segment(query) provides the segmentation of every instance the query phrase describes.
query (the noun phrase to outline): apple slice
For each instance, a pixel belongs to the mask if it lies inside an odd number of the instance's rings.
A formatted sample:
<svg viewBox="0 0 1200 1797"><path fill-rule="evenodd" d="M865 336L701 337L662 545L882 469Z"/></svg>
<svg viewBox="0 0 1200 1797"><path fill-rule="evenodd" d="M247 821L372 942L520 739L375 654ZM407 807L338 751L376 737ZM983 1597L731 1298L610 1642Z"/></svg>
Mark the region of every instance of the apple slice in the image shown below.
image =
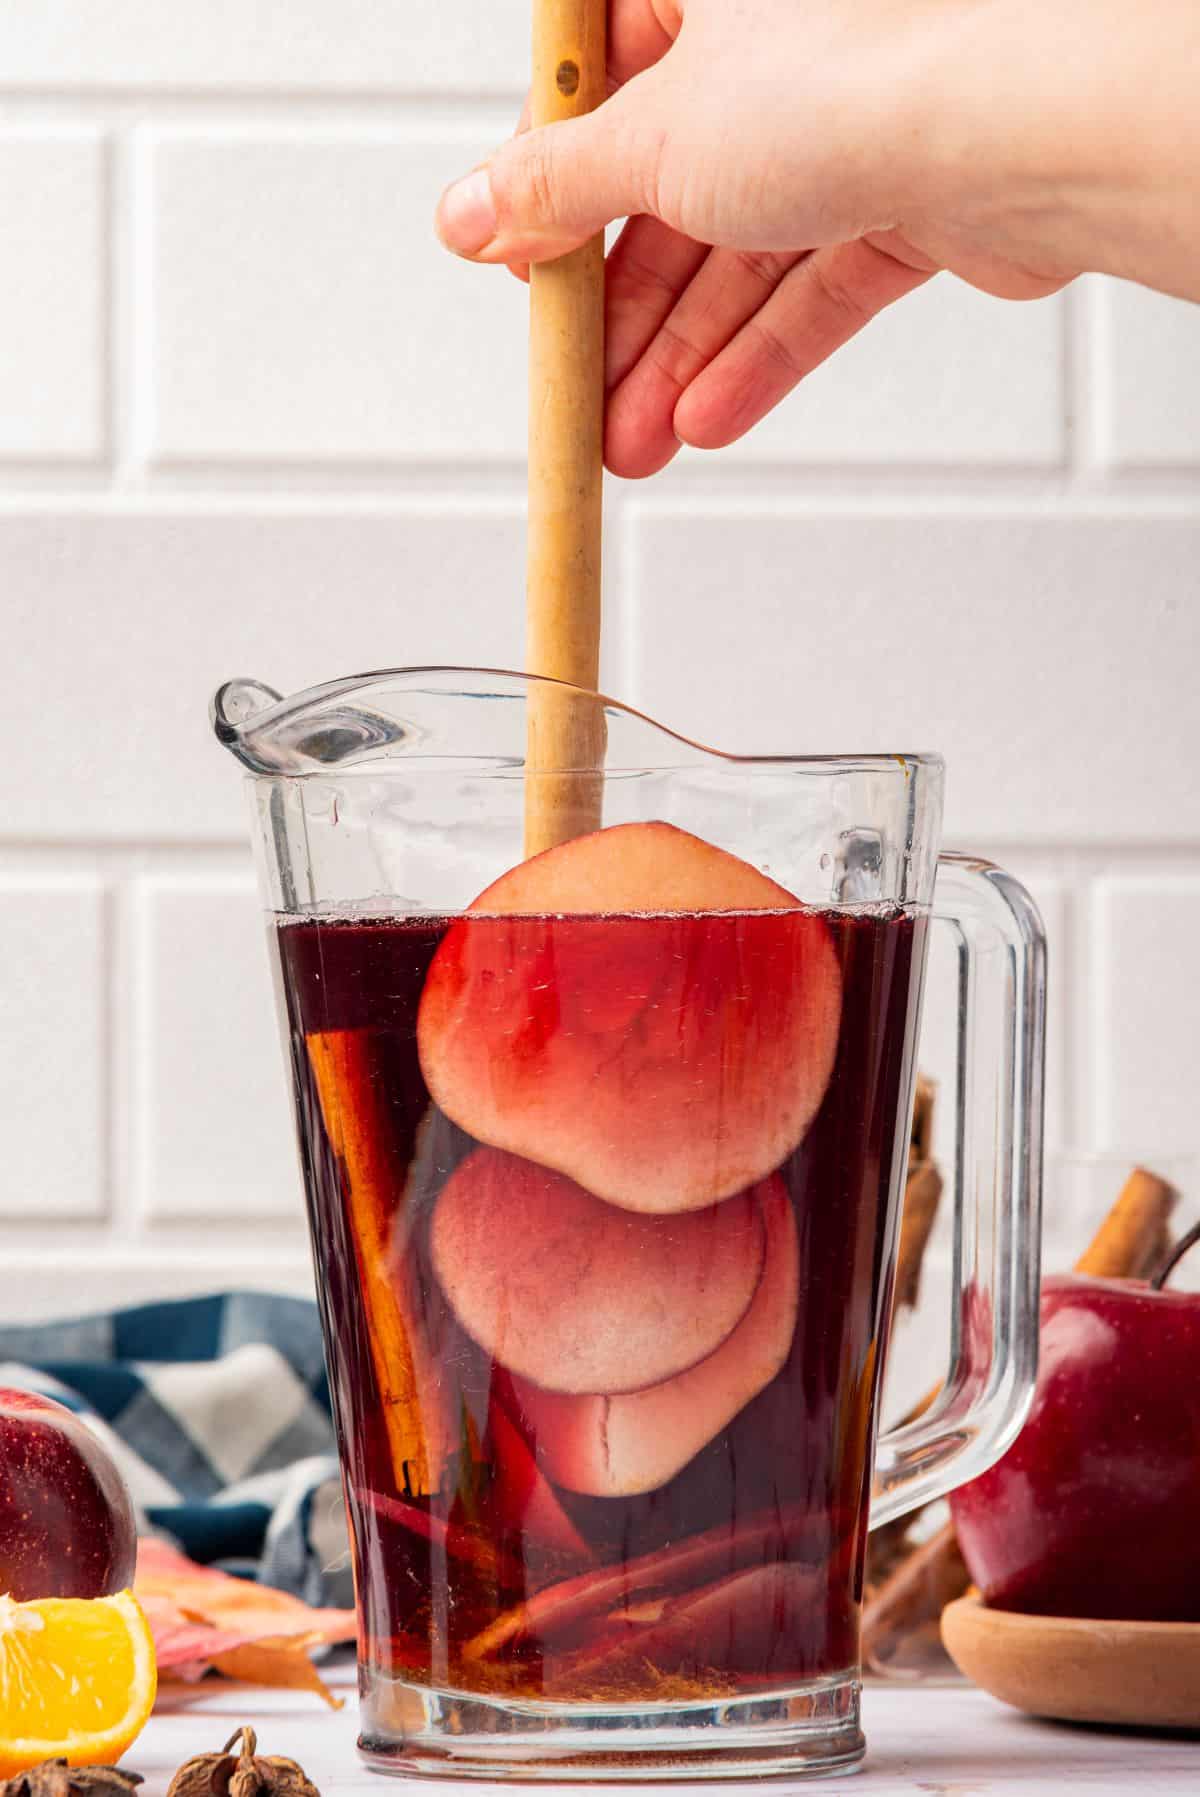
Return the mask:
<svg viewBox="0 0 1200 1797"><path fill-rule="evenodd" d="M521 1560L472 1529L389 1494L363 1486L353 1488L352 1496L364 1510L368 1509L388 1524L397 1524L450 1556L469 1565L491 1584L503 1589L520 1589L525 1583L525 1568Z"/></svg>
<svg viewBox="0 0 1200 1797"><path fill-rule="evenodd" d="M812 1511L800 1506L773 1507L769 1513L730 1518L720 1525L630 1559L622 1559L546 1587L498 1617L463 1647L464 1661L487 1659L504 1651L513 1642L535 1641L541 1650L577 1639L582 1629L601 1626L600 1617L618 1607L630 1611L655 1593L669 1593L695 1586L698 1579L715 1584L743 1566L773 1563L786 1557L828 1567L838 1549L839 1536L829 1511Z"/></svg>
<svg viewBox="0 0 1200 1797"><path fill-rule="evenodd" d="M614 1612L595 1641L547 1666L547 1680L558 1694L584 1695L591 1680L604 1685L619 1668L653 1668L661 1674L701 1677L709 1668L722 1672L742 1670L769 1674L776 1665L795 1671L798 1644L810 1637L812 1612L822 1597L825 1575L821 1568L779 1561L741 1570L665 1605L661 1614L639 1622L636 1612Z"/></svg>
<svg viewBox="0 0 1200 1797"><path fill-rule="evenodd" d="M604 1497L628 1496L657 1489L671 1479L775 1377L788 1357L796 1325L799 1277L796 1224L786 1188L777 1175L755 1187L767 1235L762 1278L744 1318L710 1357L662 1383L621 1395L564 1395L513 1376L512 1385L524 1422L532 1432L539 1461L550 1480L569 1490Z"/></svg>
<svg viewBox="0 0 1200 1797"><path fill-rule="evenodd" d="M500 1531L518 1533L524 1543L546 1547L586 1565L595 1558L567 1514L523 1438L493 1393L489 1409L489 1422L495 1477L490 1495ZM525 1555L523 1571L528 1584L529 1566Z"/></svg>
<svg viewBox="0 0 1200 1797"><path fill-rule="evenodd" d="M500 877L448 930L431 964L418 1013L418 1046L424 1079L441 1110L478 1140L553 1167L610 1203L635 1211L672 1212L708 1207L773 1172L800 1142L823 1098L833 1066L841 1014L841 974L827 924L749 864L667 823L617 825L549 849Z"/></svg>
<svg viewBox="0 0 1200 1797"><path fill-rule="evenodd" d="M755 1188L714 1207L679 1215L639 1215L600 1201L567 1177L512 1154L480 1147L458 1166L438 1196L431 1229L432 1260L438 1279L463 1328L501 1365L548 1390L569 1393L620 1393L663 1382L708 1357L743 1319L761 1279L765 1231Z"/></svg>

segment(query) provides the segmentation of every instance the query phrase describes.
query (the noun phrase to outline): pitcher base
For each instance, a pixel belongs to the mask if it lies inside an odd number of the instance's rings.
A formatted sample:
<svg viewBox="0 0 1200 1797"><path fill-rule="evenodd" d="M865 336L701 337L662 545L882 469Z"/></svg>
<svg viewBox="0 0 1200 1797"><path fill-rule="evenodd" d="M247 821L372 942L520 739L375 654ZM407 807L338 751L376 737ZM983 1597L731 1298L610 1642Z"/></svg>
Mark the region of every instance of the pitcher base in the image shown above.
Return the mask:
<svg viewBox="0 0 1200 1797"><path fill-rule="evenodd" d="M393 1681L365 1667L361 1674L363 1727L357 1745L368 1766L381 1772L432 1777L564 1782L656 1781L818 1776L849 1771L861 1761L865 1745L859 1722L859 1681L851 1673L764 1695L702 1704L597 1707L508 1701Z"/></svg>

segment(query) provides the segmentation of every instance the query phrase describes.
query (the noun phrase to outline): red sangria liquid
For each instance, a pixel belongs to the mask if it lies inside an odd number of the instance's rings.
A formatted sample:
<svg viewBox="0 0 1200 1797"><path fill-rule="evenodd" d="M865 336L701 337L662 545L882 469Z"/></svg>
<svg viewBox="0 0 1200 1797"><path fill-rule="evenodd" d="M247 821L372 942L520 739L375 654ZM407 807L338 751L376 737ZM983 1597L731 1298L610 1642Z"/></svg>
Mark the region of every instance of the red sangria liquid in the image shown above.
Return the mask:
<svg viewBox="0 0 1200 1797"><path fill-rule="evenodd" d="M275 935L289 1027L313 1238L354 1553L365 1695L396 1681L541 1702L673 1704L796 1687L855 1668L874 1414L894 1218L888 1213L904 1131L924 920L905 911L789 908L738 911L280 919Z"/></svg>

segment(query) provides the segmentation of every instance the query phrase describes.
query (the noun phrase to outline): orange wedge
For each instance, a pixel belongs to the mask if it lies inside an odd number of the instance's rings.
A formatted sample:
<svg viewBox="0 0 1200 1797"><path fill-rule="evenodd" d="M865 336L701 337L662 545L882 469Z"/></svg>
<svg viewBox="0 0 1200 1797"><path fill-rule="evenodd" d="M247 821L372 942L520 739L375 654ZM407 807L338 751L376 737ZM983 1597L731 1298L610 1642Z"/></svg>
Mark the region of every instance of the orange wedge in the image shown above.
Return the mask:
<svg viewBox="0 0 1200 1797"><path fill-rule="evenodd" d="M146 1618L131 1591L91 1600L53 1598L21 1603L0 1595L0 1778L8 1778L48 1758L63 1757L72 1765L116 1763L144 1726L154 1704L157 1682L153 1641Z"/></svg>

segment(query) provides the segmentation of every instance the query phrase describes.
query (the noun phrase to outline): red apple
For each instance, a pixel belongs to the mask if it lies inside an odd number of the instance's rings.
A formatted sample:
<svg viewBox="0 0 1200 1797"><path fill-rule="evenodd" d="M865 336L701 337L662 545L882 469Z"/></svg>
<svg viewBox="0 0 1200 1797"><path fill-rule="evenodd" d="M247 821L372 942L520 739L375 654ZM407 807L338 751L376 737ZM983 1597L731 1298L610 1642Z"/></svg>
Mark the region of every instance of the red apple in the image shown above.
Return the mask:
<svg viewBox="0 0 1200 1797"><path fill-rule="evenodd" d="M1200 1292L1154 1290L1144 1282L1071 1276L1048 1278L1042 1292L1040 1368L1032 1409L1021 1435L996 1466L952 1495L953 1515L967 1568L988 1603L1000 1608L1054 1615L1200 1622Z"/></svg>
<svg viewBox="0 0 1200 1797"><path fill-rule="evenodd" d="M842 997L840 968L827 926L782 887L742 860L664 822L615 825L557 846L502 875L448 930L430 966L418 1014L418 1048L425 1081L439 1108L477 1140L552 1168L612 1205L656 1214L706 1208L772 1174L799 1144L824 1097L837 1049Z"/></svg>
<svg viewBox="0 0 1200 1797"><path fill-rule="evenodd" d="M92 1598L120 1591L132 1583L136 1553L136 1527L131 1502L122 1478L107 1449L86 1425L61 1404L33 1392L0 1388L0 1592L22 1602L48 1597Z"/></svg>

